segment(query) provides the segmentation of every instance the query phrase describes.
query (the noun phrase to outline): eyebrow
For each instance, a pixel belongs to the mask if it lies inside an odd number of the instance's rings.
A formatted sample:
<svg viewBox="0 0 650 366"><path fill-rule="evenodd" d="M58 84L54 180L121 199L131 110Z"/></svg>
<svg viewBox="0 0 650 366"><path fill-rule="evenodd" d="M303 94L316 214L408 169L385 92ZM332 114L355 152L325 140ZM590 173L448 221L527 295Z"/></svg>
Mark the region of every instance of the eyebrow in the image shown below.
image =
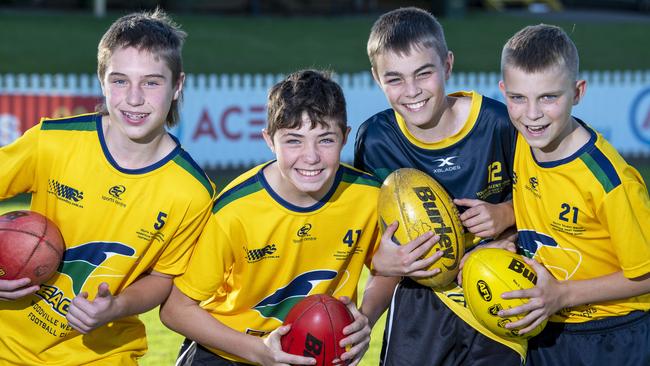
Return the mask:
<svg viewBox="0 0 650 366"><path fill-rule="evenodd" d="M165 79L165 76L161 74L149 74L142 76L145 78L160 78ZM120 76L127 77L127 75L123 73L119 72L112 72L107 75L109 76Z"/></svg>
<svg viewBox="0 0 650 366"><path fill-rule="evenodd" d="M297 133L290 133L292 132L288 133L281 136L287 137L285 136L298 137L304 137L304 135ZM336 133L332 131L328 131L318 135L318 137L321 137L331 135L336 135Z"/></svg>
<svg viewBox="0 0 650 366"><path fill-rule="evenodd" d="M428 68L435 68L435 64L431 63L427 63L416 69L413 73L415 74ZM385 76L401 76L402 74L398 72L393 71L389 71L382 74Z"/></svg>

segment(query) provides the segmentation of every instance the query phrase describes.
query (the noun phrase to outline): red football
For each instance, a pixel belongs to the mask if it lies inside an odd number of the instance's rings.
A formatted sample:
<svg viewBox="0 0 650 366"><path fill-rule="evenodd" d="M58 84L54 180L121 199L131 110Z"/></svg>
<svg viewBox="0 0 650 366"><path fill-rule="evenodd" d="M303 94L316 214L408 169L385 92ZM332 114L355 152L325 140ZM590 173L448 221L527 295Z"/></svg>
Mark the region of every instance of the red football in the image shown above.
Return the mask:
<svg viewBox="0 0 650 366"><path fill-rule="evenodd" d="M292 324L289 332L281 338L282 349L287 353L316 358L318 366L328 366L333 364L333 360L338 359L346 350L338 344L344 337L342 330L346 326L352 323L354 319L351 313L343 303L331 296L323 294L309 296L294 305L285 319L284 324Z"/></svg>
<svg viewBox="0 0 650 366"><path fill-rule="evenodd" d="M23 210L9 212L0 216L0 279L10 280L28 277L32 280L32 284L40 284L48 280L56 271L61 261L65 248L64 241L58 227L46 217L36 212Z"/></svg>

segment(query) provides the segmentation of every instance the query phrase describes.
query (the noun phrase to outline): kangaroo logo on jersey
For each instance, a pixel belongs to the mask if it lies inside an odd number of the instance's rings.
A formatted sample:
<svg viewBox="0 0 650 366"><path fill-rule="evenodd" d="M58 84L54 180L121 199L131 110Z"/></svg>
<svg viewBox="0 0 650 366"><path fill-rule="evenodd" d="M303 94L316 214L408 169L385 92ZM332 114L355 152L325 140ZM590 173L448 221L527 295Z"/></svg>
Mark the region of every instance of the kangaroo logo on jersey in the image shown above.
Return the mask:
<svg viewBox="0 0 650 366"><path fill-rule="evenodd" d="M258 311L260 315L266 318L274 318L282 322L291 308L298 302L310 294L310 293L320 282L331 280L336 277L337 272L332 270L316 270L303 273L296 277L288 284L284 287L278 289L272 294L268 296L254 306L254 310Z"/></svg>
<svg viewBox="0 0 650 366"><path fill-rule="evenodd" d="M114 242L90 242L79 246L67 249L64 254L62 262L58 269L59 272L68 276L72 281L72 287L75 295L79 294L87 280L93 277L124 277L123 268L113 268L105 265L105 262L113 256L118 256L133 257L134 260L135 249L122 243Z"/></svg>
<svg viewBox="0 0 650 366"><path fill-rule="evenodd" d="M539 261L544 262L545 267L559 280L566 280L570 279L580 266L582 260L582 256L580 252L574 249L560 247L553 237L531 230L518 230L518 246L522 249L525 256L531 258L537 256ZM557 258L564 258L560 263L554 262L552 265L545 262L543 257L539 252L541 248L545 248L548 254L559 251L563 252Z"/></svg>
<svg viewBox="0 0 650 366"><path fill-rule="evenodd" d="M78 207L83 207L79 202L83 200L84 196L83 192L79 190L63 184L51 178L48 183L48 193L53 194L61 200L71 204Z"/></svg>

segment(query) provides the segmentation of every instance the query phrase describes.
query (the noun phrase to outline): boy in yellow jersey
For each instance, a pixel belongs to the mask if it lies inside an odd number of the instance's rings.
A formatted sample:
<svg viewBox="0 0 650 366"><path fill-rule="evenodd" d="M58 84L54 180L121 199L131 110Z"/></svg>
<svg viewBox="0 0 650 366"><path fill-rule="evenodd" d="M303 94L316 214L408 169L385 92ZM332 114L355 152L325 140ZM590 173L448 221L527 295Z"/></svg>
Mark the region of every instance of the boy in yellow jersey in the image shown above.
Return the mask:
<svg viewBox="0 0 650 366"><path fill-rule="evenodd" d="M548 25L528 26L515 34L504 46L501 59L502 79L499 85L506 99L510 119L519 132L515 160L514 206L519 238L518 245L537 273L537 286L532 289L507 293L503 298L529 298L528 304L510 310L502 311L501 315L528 313L522 320L508 324L508 328L522 328L521 333L526 333L546 319L550 320L542 333L530 340L526 365L646 365L650 364L650 252L650 201L646 186L637 171L629 165L603 137L584 122L571 115L572 108L583 98L587 81L578 79L578 52L573 42L561 28Z"/></svg>
<svg viewBox="0 0 650 366"><path fill-rule="evenodd" d="M355 167L374 173L381 180L397 168L416 168L429 174L444 186L462 211L460 218L469 232L466 245L468 250L475 244L496 237L514 224L514 216L510 200L512 180L511 169L517 131L510 124L505 106L499 102L474 92L445 93L445 84L452 71L454 57L447 47L442 27L430 13L416 8L402 8L384 14L375 23L368 39L368 52L374 77L392 107L376 114L363 123L357 135L355 149ZM435 291L414 281L410 277L427 277L437 272L423 270L444 251L425 260L417 260L425 251L437 244L438 238L429 233L401 246L391 243L390 239L397 226L393 224L387 228L379 250L372 260L378 274L406 276L395 289L385 330L381 359L384 365L520 365L525 356L525 341L501 339L479 323L465 305L463 289L454 283L447 288ZM498 245L494 242L484 245Z"/></svg>
<svg viewBox="0 0 650 366"><path fill-rule="evenodd" d="M268 124L262 135L277 159L260 165L241 175L228 185L216 200L213 213L193 254L187 271L175 280L171 294L161 310L161 318L168 327L187 336L176 365L314 364L316 359L284 353L279 346L280 336L288 332L289 326L281 326L289 308L308 295L325 293L343 299L356 320L344 329L346 336L340 344L350 348L340 357L350 365L356 365L368 348L370 329L387 305L395 279L369 276L360 311L355 306L357 285L363 265L369 265L380 237L377 225L376 206L380 183L370 175L340 163L340 153L348 137L346 105L341 88L323 72L304 70L290 75L271 89L268 102Z"/></svg>
<svg viewBox="0 0 650 366"><path fill-rule="evenodd" d="M181 51L185 34L161 11L128 14L114 22L101 39L98 50L98 74L105 100L101 112L57 119L44 119L15 142L0 149L0 199L23 193L32 193L31 209L44 214L58 224L67 246L57 274L40 287L30 284L28 279L0 281L0 298L11 301L0 301L0 364L25 365L134 365L147 349L144 325L135 316L156 307L168 296L174 276L184 271L193 246L209 216L215 190L208 178L164 127L178 123L178 102L181 96L184 74L182 70Z"/></svg>

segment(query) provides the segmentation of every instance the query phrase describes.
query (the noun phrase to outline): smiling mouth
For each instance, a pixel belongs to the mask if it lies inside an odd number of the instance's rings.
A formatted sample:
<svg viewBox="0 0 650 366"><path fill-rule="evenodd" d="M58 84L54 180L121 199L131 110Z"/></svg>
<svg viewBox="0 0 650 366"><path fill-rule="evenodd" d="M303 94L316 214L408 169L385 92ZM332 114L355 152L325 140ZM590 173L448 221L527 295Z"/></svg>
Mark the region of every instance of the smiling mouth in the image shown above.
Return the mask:
<svg viewBox="0 0 650 366"><path fill-rule="evenodd" d="M146 113L136 113L124 111L122 111L122 114L127 118L130 120L137 121L144 119L148 114Z"/></svg>
<svg viewBox="0 0 650 366"><path fill-rule="evenodd" d="M412 110L417 110L421 108L425 105L428 100L428 99L413 103L405 103L403 104L407 109Z"/></svg>
<svg viewBox="0 0 650 366"><path fill-rule="evenodd" d="M296 170L299 174L303 176L310 177L316 176L322 172L324 170L322 169L314 170L310 170L296 169Z"/></svg>
<svg viewBox="0 0 650 366"><path fill-rule="evenodd" d="M532 134L540 134L544 132L548 127L550 125L546 124L548 125L536 126L528 126L524 125L524 126L528 132L529 132Z"/></svg>

